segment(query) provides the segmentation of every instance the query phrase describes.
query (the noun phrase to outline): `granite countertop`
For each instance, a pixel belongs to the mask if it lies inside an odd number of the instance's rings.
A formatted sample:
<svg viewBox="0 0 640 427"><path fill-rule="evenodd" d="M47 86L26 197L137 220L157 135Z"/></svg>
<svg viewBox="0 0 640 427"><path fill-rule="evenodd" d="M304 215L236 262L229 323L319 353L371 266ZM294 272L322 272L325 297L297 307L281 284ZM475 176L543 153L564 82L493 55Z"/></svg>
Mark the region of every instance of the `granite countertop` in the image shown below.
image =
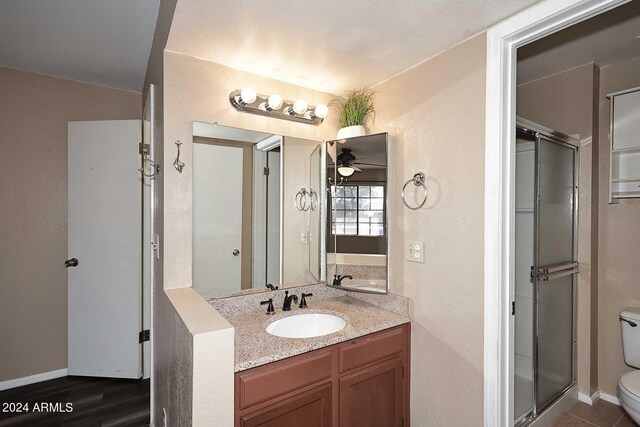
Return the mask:
<svg viewBox="0 0 640 427"><path fill-rule="evenodd" d="M267 316L263 310L229 317L226 319L235 327L235 372L237 372L342 342L412 321L408 316L395 313L352 297L341 297L308 301L309 309L300 309L293 304L290 312L277 311L275 315ZM327 335L311 338L284 338L271 335L266 332L266 326L270 323L281 318L295 314L320 313L333 314L343 318L347 321L347 326L340 331Z"/></svg>

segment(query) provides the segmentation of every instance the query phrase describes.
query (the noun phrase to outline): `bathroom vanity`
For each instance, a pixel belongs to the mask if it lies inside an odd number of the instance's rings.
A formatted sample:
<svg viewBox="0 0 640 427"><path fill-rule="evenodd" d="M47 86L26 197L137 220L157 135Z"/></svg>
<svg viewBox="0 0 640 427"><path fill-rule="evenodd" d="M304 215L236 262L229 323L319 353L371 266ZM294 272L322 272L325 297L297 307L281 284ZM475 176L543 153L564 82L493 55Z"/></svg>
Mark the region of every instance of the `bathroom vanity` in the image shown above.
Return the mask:
<svg viewBox="0 0 640 427"><path fill-rule="evenodd" d="M382 295L354 294L320 284L296 288L296 292L314 293L308 302L309 307L302 309L295 305L288 313L281 310L283 291L277 291L212 300L211 304L235 327L235 425L244 427L261 425L322 426L348 426L357 425L408 426L409 390L410 318L408 314L408 299L394 294ZM269 326L283 319L299 318L313 314L337 316L345 320L346 325L335 333L306 338L286 338L268 333ZM264 307L256 311L260 298L273 298L277 314L268 316ZM318 328L309 328L309 334L313 335Z"/></svg>
<svg viewBox="0 0 640 427"><path fill-rule="evenodd" d="M389 227L388 214L389 139L386 133L322 142L316 142L198 122L194 124L193 197L194 286L234 328L234 423L236 427L263 426L373 426L409 426L409 375L410 323L408 298L388 292Z"/></svg>
<svg viewBox="0 0 640 427"><path fill-rule="evenodd" d="M263 425L311 426L346 426L364 425L399 426L408 425L409 350L410 324L405 324L378 332L362 336L348 341L240 372L235 374L235 425L245 427Z"/></svg>

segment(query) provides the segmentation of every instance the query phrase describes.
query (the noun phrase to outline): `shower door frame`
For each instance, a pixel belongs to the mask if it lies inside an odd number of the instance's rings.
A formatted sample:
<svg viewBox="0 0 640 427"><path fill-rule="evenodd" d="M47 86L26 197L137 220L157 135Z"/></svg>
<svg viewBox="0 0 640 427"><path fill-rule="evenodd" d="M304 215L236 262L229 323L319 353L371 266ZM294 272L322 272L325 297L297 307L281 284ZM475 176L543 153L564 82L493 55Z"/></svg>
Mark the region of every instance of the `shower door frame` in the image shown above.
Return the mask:
<svg viewBox="0 0 640 427"><path fill-rule="evenodd" d="M539 414L564 395L576 384L577 342L577 293L578 255L578 234L579 190L578 186L580 177L579 146L579 141L567 135L522 118L516 117L516 129L531 136L535 139L535 170L534 233L534 262L532 276L534 287L533 332L533 396L532 411L521 419L516 425L523 426L536 419ZM537 402L538 384L538 322L539 284L540 280L536 272L539 268L540 238L539 218L540 214L540 163L539 159L540 143L540 135L552 142L574 150L573 157L573 249L572 258L576 268L572 275L572 339L571 382L565 388L539 407Z"/></svg>
<svg viewBox="0 0 640 427"><path fill-rule="evenodd" d="M516 111L515 98L516 88L517 48L626 3L631 0L558 0L538 3L490 28L486 34L485 139L484 238L484 421L484 427L507 427L513 425L513 357L513 317L511 313L511 304L513 300L514 218L512 211L514 200L515 133Z"/></svg>

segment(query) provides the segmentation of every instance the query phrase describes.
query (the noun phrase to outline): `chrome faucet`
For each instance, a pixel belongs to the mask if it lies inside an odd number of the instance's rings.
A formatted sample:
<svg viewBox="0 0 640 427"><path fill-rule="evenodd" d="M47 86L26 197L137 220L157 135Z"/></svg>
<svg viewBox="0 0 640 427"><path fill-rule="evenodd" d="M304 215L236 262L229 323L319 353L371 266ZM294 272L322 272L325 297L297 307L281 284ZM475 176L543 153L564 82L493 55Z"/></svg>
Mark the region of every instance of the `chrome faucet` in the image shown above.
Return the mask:
<svg viewBox="0 0 640 427"><path fill-rule="evenodd" d="M354 278L350 275L343 275L345 276L339 275L334 275L333 286L341 286L344 279L348 279L351 280Z"/></svg>
<svg viewBox="0 0 640 427"><path fill-rule="evenodd" d="M297 304L298 299L297 295L293 294L289 296L289 292L285 290L285 296L282 309L284 311L290 311L291 309L291 304L294 300Z"/></svg>

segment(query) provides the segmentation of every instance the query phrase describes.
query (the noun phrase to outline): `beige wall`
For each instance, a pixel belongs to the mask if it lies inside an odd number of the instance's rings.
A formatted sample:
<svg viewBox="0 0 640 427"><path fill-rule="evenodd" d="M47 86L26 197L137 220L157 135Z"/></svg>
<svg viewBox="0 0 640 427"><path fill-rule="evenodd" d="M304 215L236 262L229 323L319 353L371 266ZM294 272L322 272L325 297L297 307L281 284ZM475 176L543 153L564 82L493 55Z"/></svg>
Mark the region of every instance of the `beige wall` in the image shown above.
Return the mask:
<svg viewBox="0 0 640 427"><path fill-rule="evenodd" d="M403 262L402 239L395 239L391 269L391 289L414 299L414 320L412 325L411 386L411 421L414 426L477 426L483 423L483 264L484 140L486 36L481 34L376 87L378 92L375 131L391 133L394 159L391 164L395 170L389 177L395 182L389 186L394 208L390 210L393 233L400 233L405 239L425 239L425 264ZM400 186L417 171L425 172L430 193L426 207L416 211L400 208Z"/></svg>
<svg viewBox="0 0 640 427"><path fill-rule="evenodd" d="M160 208L156 218L156 231L161 237L162 260L156 270L162 277L155 286L165 291L156 293L154 310L155 334L163 338L155 341L155 401L153 411L157 423L161 421L162 408L170 408L184 398L192 401L190 414L185 413L185 405L169 418L185 421L192 417L193 425L231 425L233 414L233 368L224 361L233 361L233 328L225 321L215 322L208 334L198 337L190 330L194 344L194 352L190 355L179 354L169 343L186 338L184 329L177 324L178 317L184 321L201 302L211 310L204 317L216 318L215 310L200 297L196 296L184 304L177 305L175 301L166 299L166 294L177 288L189 288L191 284L192 241L191 216L192 203L191 194L192 121L213 122L225 125L313 140L333 139L338 127L335 115L320 126L314 126L252 115L235 111L228 102L228 94L238 87L251 86L260 92L276 92L289 99L304 98L311 104L328 103L335 95L318 92L228 68L216 64L165 51L161 63L150 60L149 82L160 84L162 91L161 131L156 133L155 141L159 143L153 152L163 166L160 180L156 183L158 192L155 202ZM178 139L182 141L182 158L186 165L181 175L171 167L176 155L175 143ZM180 372L171 368L183 356L192 359L192 375L180 376ZM173 384L182 380L194 390L192 395L183 395ZM214 370L211 364L212 359L216 361Z"/></svg>
<svg viewBox="0 0 640 427"><path fill-rule="evenodd" d="M521 117L569 135L580 134L579 209L579 225L578 260L580 264L580 272L578 276L577 315L577 379L579 391L591 396L597 389L597 302L597 285L597 192L592 191L597 182L597 171L592 170L597 163L597 134L598 110L598 96L599 68L593 64L588 64L538 80L517 86L517 114Z"/></svg>
<svg viewBox="0 0 640 427"><path fill-rule="evenodd" d="M141 118L141 94L0 67L0 130L1 134L0 183L0 328L0 381L42 373L67 367L67 273L63 263L67 258L67 121L127 119Z"/></svg>
<svg viewBox="0 0 640 427"><path fill-rule="evenodd" d="M261 93L279 93L287 99L304 98L309 104L328 103L335 95L315 91L229 68L213 63L166 51L164 59L164 106L165 110L164 137L164 165L171 165L176 154L175 140L182 140L182 158L186 164L184 171L181 175L169 166L165 170L164 183L165 187L164 194L165 235L164 272L165 289L191 286L192 237L191 218L192 201L191 192L192 121L215 122L223 125L319 141L334 138L338 127L336 114L330 115L321 126L316 126L242 113L232 108L228 99L228 94L236 88L251 86Z"/></svg>
<svg viewBox="0 0 640 427"><path fill-rule="evenodd" d="M598 301L599 327L599 383L601 391L616 396L617 382L622 374L633 369L626 366L623 360L620 325L618 319L619 312L626 306L640 307L640 263L637 256L640 251L640 199L623 200L618 204L608 205L609 147L609 102L605 94L640 86L640 58L635 58L628 61L601 68L600 95L600 168L599 191L600 195L599 208L599 297Z"/></svg>

